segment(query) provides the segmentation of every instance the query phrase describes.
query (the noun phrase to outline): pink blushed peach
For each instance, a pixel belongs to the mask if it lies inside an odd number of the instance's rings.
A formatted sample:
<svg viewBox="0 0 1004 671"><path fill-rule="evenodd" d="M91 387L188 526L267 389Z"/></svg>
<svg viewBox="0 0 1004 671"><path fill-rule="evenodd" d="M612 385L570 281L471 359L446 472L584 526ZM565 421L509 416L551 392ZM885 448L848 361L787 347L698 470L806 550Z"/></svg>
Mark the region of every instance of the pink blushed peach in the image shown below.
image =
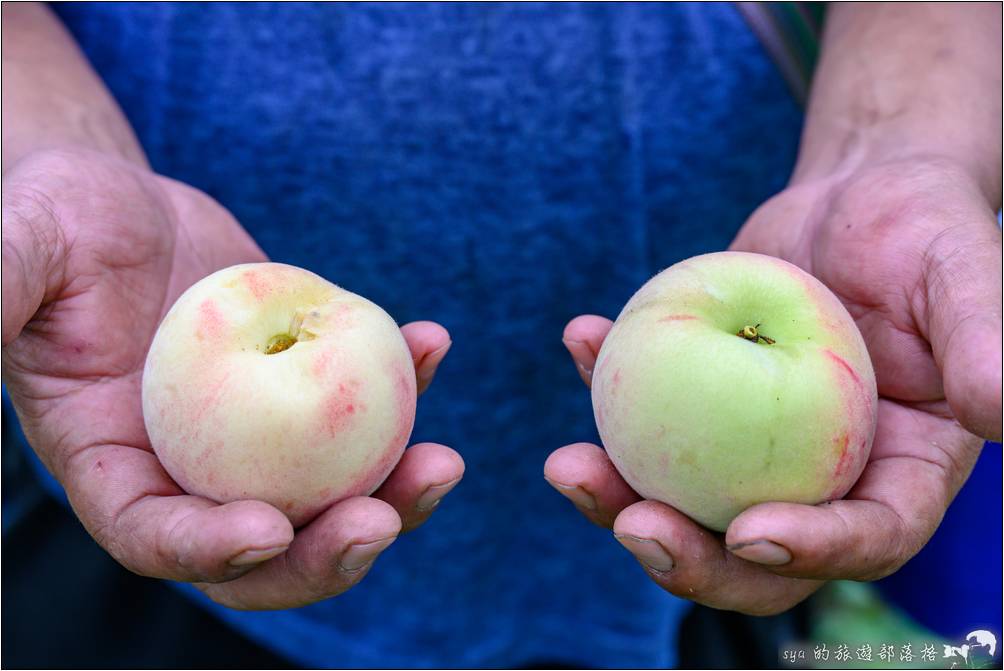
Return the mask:
<svg viewBox="0 0 1004 671"><path fill-rule="evenodd" d="M349 496L371 494L389 474L403 453L415 418L416 383L410 351L396 323L380 307L305 270L281 263L236 265L208 276L185 292L166 315L152 343L143 376L143 404L146 427L154 451L169 474L185 491L222 502L246 499L264 500L282 510L298 527L331 505Z"/></svg>

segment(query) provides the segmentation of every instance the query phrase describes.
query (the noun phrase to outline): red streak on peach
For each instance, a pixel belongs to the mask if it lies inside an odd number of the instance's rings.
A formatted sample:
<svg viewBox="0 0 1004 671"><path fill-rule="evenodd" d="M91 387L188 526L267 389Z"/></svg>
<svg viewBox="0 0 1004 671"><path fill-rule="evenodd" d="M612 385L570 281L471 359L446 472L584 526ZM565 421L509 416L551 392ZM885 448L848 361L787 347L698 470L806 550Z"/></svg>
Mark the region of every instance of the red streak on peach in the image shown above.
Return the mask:
<svg viewBox="0 0 1004 671"><path fill-rule="evenodd" d="M219 474L211 462L225 449L224 443L221 439L216 439L209 443L204 450L194 457L192 461L195 467L199 470L205 473L205 479L208 484L213 485L218 481ZM184 489L188 489L185 483L178 481Z"/></svg>
<svg viewBox="0 0 1004 671"><path fill-rule="evenodd" d="M835 367L849 376L853 382L853 388L846 389L844 395L850 416L864 419L863 415L872 418L872 425L877 411L871 393L859 376L846 360L825 348L824 353L835 363Z"/></svg>
<svg viewBox="0 0 1004 671"><path fill-rule="evenodd" d="M396 430L391 440L389 454L405 445L411 433L413 426L414 408L416 401L414 389L408 377L414 375L410 369L406 371L396 367L393 372L395 402L397 409Z"/></svg>
<svg viewBox="0 0 1004 671"><path fill-rule="evenodd" d="M354 325L355 319L354 314L356 310L352 304L342 303L336 306L333 311L331 317L333 325L343 328L346 328Z"/></svg>
<svg viewBox="0 0 1004 671"><path fill-rule="evenodd" d="M850 430L834 440L839 446L839 456L832 475L833 485L828 500L839 498L845 494L851 480L858 477L870 439L861 435L861 430L853 428L865 423L874 425L875 408L867 388L859 375L845 359L828 349L823 349L824 354L834 363L834 368L838 377L850 377L851 385L844 383L843 396L849 418L855 418Z"/></svg>
<svg viewBox="0 0 1004 671"><path fill-rule="evenodd" d="M840 445L839 457L833 475L836 478L841 478L848 472L854 460L849 449L849 435L845 433L838 439L834 441Z"/></svg>
<svg viewBox="0 0 1004 671"><path fill-rule="evenodd" d="M323 378L327 370L333 355L332 350L323 350L314 360L311 369L312 374L317 378Z"/></svg>
<svg viewBox="0 0 1004 671"><path fill-rule="evenodd" d="M260 302L265 298L268 293L268 287L264 280L259 275L253 271L246 271L242 277L246 287L256 300Z"/></svg>
<svg viewBox="0 0 1004 671"><path fill-rule="evenodd" d="M859 477L858 470L865 455L868 447L868 439L863 439L852 447L851 438L848 434L844 434L841 439L833 441L840 444L840 454L832 475L834 485L825 500L834 500L844 497L852 483L850 479Z"/></svg>
<svg viewBox="0 0 1004 671"><path fill-rule="evenodd" d="M207 412L219 405L222 398L227 389L227 384L229 380L229 374L225 373L212 383L205 394L199 401L192 419L193 426L197 426Z"/></svg>
<svg viewBox="0 0 1004 671"><path fill-rule="evenodd" d="M356 398L357 391L360 385L358 381L351 381L347 383L340 383L336 391L331 394L323 401L322 414L327 432L333 437L350 427L355 413L364 409Z"/></svg>
<svg viewBox="0 0 1004 671"><path fill-rule="evenodd" d="M204 339L207 337L211 339L218 339L223 333L226 323L215 302L210 299L206 299L200 304L199 309L198 327L197 338Z"/></svg>
<svg viewBox="0 0 1004 671"><path fill-rule="evenodd" d="M852 378L856 385L860 386L861 381L858 375L846 360L828 349L824 349L824 353L833 361L849 374Z"/></svg>

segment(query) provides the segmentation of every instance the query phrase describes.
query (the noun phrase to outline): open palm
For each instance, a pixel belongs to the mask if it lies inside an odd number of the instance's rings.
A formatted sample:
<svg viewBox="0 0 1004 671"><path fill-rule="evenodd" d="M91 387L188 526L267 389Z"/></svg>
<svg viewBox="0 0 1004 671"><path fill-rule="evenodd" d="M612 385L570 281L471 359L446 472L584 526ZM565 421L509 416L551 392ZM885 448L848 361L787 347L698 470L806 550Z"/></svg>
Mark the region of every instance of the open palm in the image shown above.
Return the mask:
<svg viewBox="0 0 1004 671"><path fill-rule="evenodd" d="M344 591L363 576L378 553L404 528L414 527L429 515L429 498L444 494L462 476L463 462L451 449L430 443L413 447L374 498L359 497L338 503L296 534L283 514L261 501L241 501L222 505L184 493L165 472L150 449L141 412L141 374L149 344L163 315L186 288L215 270L234 264L266 260L262 251L224 208L201 192L130 163L85 151L43 153L22 160L5 175L3 209L3 376L29 442L65 489L73 508L90 533L122 564L140 574L196 582L216 601L242 608L278 608L304 604ZM402 328L415 360L421 389L449 347L449 335L438 325L421 321Z"/></svg>
<svg viewBox="0 0 1004 671"><path fill-rule="evenodd" d="M817 506L771 503L754 506L733 521L724 538L711 534L668 506L639 498L620 478L597 447L583 444L564 447L550 457L544 473L595 522L612 526L619 540L643 562L658 583L673 593L717 607L761 614L781 611L800 601L828 578L875 579L895 571L928 541L977 459L983 438L1001 438L1001 235L991 206L964 173L943 162L887 163L854 175L796 184L761 206L741 230L731 248L783 257L816 275L843 300L863 334L875 367L880 396L878 426L872 453L862 477L843 500ZM587 380L610 321L586 315L569 323L564 340Z"/></svg>

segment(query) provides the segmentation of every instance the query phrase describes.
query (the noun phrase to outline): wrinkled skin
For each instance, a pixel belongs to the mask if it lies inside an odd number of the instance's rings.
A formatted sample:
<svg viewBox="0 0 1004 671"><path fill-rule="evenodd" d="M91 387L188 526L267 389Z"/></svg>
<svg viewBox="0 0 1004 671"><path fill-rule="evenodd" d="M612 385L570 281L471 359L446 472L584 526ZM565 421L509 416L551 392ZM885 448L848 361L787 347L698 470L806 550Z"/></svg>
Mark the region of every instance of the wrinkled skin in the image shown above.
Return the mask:
<svg viewBox="0 0 1004 671"><path fill-rule="evenodd" d="M377 554L402 532L426 520L433 506L463 475L463 461L453 449L429 443L413 446L373 497L356 497L337 503L295 534L284 514L260 501L240 501L222 505L183 492L167 475L151 451L142 420L140 383L146 352L160 319L184 289L213 271L233 264L266 260L263 253L226 210L203 193L138 166L96 153L73 150L29 154L6 172L3 185L3 377L30 443L66 490L74 510L93 537L123 565L140 574L197 583L212 599L232 607L254 609L295 607L341 593L365 576ZM419 390L427 386L451 343L445 329L430 322L416 322L401 328L414 359Z"/></svg>
<svg viewBox="0 0 1004 671"><path fill-rule="evenodd" d="M801 601L828 579L872 580L890 574L918 552L936 530L948 506L972 470L984 439L1001 439L1001 235L993 207L966 173L950 162L932 159L885 163L847 174L797 183L763 205L742 228L731 248L768 254L789 260L818 277L844 302L862 332L875 367L880 398L877 434L865 472L844 500L817 506L771 503L754 506L734 520L723 537L707 531L664 504L639 500L596 446L577 443L554 452L545 466L545 476L595 523L612 528L619 541L635 554L655 581L669 592L715 607L755 614L776 614ZM610 320L584 315L569 323L563 339L587 385Z"/></svg>

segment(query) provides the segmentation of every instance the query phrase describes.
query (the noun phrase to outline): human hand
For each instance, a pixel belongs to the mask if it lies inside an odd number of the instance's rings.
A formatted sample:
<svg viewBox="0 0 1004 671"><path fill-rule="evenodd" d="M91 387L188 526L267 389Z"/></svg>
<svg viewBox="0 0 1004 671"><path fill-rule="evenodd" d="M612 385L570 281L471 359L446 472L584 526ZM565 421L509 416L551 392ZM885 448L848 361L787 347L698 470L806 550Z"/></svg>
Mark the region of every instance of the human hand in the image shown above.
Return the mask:
<svg viewBox="0 0 1004 671"><path fill-rule="evenodd" d="M296 533L282 512L259 500L220 504L184 493L158 463L148 441L141 411L141 375L148 347L162 317L185 288L214 271L233 264L266 260L262 251L224 208L201 192L127 162L89 151L47 151L23 158L5 174L3 184L3 377L28 439L48 469L61 482L78 517L97 542L127 568L142 575L192 582L218 603L241 609L290 608L342 593L363 578L379 553L403 530L415 528L431 514L432 506L458 482L465 469L460 455L445 446L426 443L410 447L392 474L372 497L354 497L334 505ZM449 334L438 324L417 321L401 328L415 362L419 392L426 388L450 346Z"/></svg>
<svg viewBox="0 0 1004 671"><path fill-rule="evenodd" d="M738 515L723 536L704 529L660 501L644 501L624 482L601 449L585 443L558 449L545 464L545 477L593 522L612 528L619 541L632 551L657 583L672 593L717 608L762 615L781 612L801 601L828 579L873 580L892 573L921 549L938 527L946 509L970 473L985 438L1001 440L1001 235L991 205L966 173L949 162L935 161L889 162L850 174L796 184L763 205L743 227L731 248L768 254L789 260L817 276L840 297L862 331L876 370L880 399L877 431L869 461L859 481L843 500L813 506L765 502ZM587 385L610 320L584 315L569 323L563 339Z"/></svg>

